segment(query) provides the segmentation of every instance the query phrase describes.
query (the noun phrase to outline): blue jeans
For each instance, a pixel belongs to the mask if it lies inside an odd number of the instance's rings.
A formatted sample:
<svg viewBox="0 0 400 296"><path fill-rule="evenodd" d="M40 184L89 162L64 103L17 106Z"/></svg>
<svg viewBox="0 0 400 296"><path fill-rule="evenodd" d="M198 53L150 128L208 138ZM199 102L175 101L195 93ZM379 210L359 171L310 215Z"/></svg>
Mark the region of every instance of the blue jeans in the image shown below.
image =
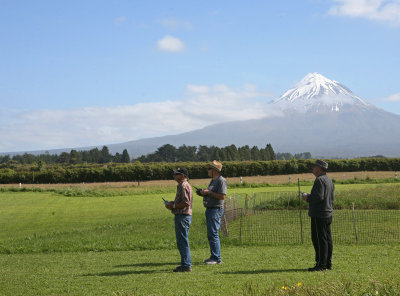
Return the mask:
<svg viewBox="0 0 400 296"><path fill-rule="evenodd" d="M210 247L211 254L210 259L215 260L218 262L222 261L221 256L221 250L219 234L220 225L222 216L224 212L224 208L207 208L205 214L206 214L207 234L208 239Z"/></svg>
<svg viewBox="0 0 400 296"><path fill-rule="evenodd" d="M192 219L192 215L175 214L175 230L177 245L181 258L181 267L191 267L192 261L191 263L191 258L189 242L188 234Z"/></svg>

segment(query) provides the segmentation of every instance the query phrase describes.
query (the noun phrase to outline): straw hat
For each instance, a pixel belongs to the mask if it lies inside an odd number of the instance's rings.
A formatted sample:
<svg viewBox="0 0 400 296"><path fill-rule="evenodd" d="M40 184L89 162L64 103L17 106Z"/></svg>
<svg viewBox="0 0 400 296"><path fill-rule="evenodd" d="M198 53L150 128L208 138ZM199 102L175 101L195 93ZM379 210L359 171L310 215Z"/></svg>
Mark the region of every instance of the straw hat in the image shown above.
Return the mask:
<svg viewBox="0 0 400 296"><path fill-rule="evenodd" d="M219 162L215 160L213 160L213 162L208 166L213 168L215 169L219 172L221 172L222 168L222 164Z"/></svg>

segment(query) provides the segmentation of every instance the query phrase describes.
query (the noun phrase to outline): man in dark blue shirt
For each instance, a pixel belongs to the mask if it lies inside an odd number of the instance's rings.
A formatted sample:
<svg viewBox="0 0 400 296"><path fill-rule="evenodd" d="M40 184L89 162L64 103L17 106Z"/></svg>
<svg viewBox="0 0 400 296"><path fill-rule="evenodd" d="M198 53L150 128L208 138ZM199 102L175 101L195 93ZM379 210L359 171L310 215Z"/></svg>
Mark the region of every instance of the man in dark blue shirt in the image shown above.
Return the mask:
<svg viewBox="0 0 400 296"><path fill-rule="evenodd" d="M331 180L326 174L329 164L322 160L318 160L314 163L312 171L316 178L310 194L303 193L302 197L309 205L309 215L311 218L311 228L312 240L315 251L316 266L308 269L310 271L322 271L328 269L332 269L332 262L331 262L333 246L331 233L331 229L334 195L334 185Z"/></svg>

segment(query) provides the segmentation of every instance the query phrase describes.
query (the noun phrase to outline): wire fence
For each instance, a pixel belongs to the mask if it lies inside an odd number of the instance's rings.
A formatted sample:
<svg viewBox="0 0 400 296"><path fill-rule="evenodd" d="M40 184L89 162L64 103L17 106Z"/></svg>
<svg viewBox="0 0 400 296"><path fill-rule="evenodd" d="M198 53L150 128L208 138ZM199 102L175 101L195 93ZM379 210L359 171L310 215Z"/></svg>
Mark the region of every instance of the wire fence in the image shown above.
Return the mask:
<svg viewBox="0 0 400 296"><path fill-rule="evenodd" d="M293 192L266 192L251 195L235 195L227 199L221 230L226 236L245 244L299 244L311 241L311 226L306 203L302 202L297 193ZM353 204L352 209L333 210L332 236L333 242L346 244L355 243L366 244L400 242L400 210L364 210L356 209Z"/></svg>

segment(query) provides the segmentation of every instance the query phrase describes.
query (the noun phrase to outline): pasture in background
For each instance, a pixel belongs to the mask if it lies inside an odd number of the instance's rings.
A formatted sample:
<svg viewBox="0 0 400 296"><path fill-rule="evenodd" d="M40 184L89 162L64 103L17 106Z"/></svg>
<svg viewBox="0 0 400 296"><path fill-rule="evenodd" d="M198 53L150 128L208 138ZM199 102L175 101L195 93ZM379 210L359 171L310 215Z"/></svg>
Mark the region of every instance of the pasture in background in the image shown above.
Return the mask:
<svg viewBox="0 0 400 296"><path fill-rule="evenodd" d="M34 188L26 191L16 188L4 187L0 194L0 266L0 294L49 295L185 295L264 295L278 295L291 291L292 295L307 295L314 293L334 295L371 293L377 291L381 294L399 292L399 285L394 279L400 278L398 258L400 254L398 243L336 242L334 254L334 270L323 275L309 274L304 270L312 265L313 248L310 241L304 236L304 243L283 241L273 241L273 236L263 230L258 230L269 240L264 242L243 239L242 242L233 236L222 236L222 252L224 264L211 269L201 263L209 254L203 205L200 197L194 196L193 222L189 234L194 265L192 274L176 275L170 271L179 263L179 256L176 246L172 214L164 208L161 197L172 201L175 194L175 185L137 186L120 186L110 183L88 188L58 185L51 188ZM345 207L348 202L345 198L353 195L354 202L367 206L366 201L371 205L398 203L399 184L363 184L337 185L337 204ZM289 186L242 188L229 189L228 195L260 195L264 192L297 192L297 185ZM376 199L364 198L366 192L376 192ZM294 222L285 231L289 234L300 223ZM218 282L210 284L208 280L209 276L219 278ZM305 211L303 211L304 226L308 223ZM310 191L311 185L302 187L302 191ZM174 284L179 280L186 288L182 288ZM207 180L199 180L200 185L205 184ZM295 217L300 213L294 209ZM392 191L392 198L386 195Z"/></svg>

